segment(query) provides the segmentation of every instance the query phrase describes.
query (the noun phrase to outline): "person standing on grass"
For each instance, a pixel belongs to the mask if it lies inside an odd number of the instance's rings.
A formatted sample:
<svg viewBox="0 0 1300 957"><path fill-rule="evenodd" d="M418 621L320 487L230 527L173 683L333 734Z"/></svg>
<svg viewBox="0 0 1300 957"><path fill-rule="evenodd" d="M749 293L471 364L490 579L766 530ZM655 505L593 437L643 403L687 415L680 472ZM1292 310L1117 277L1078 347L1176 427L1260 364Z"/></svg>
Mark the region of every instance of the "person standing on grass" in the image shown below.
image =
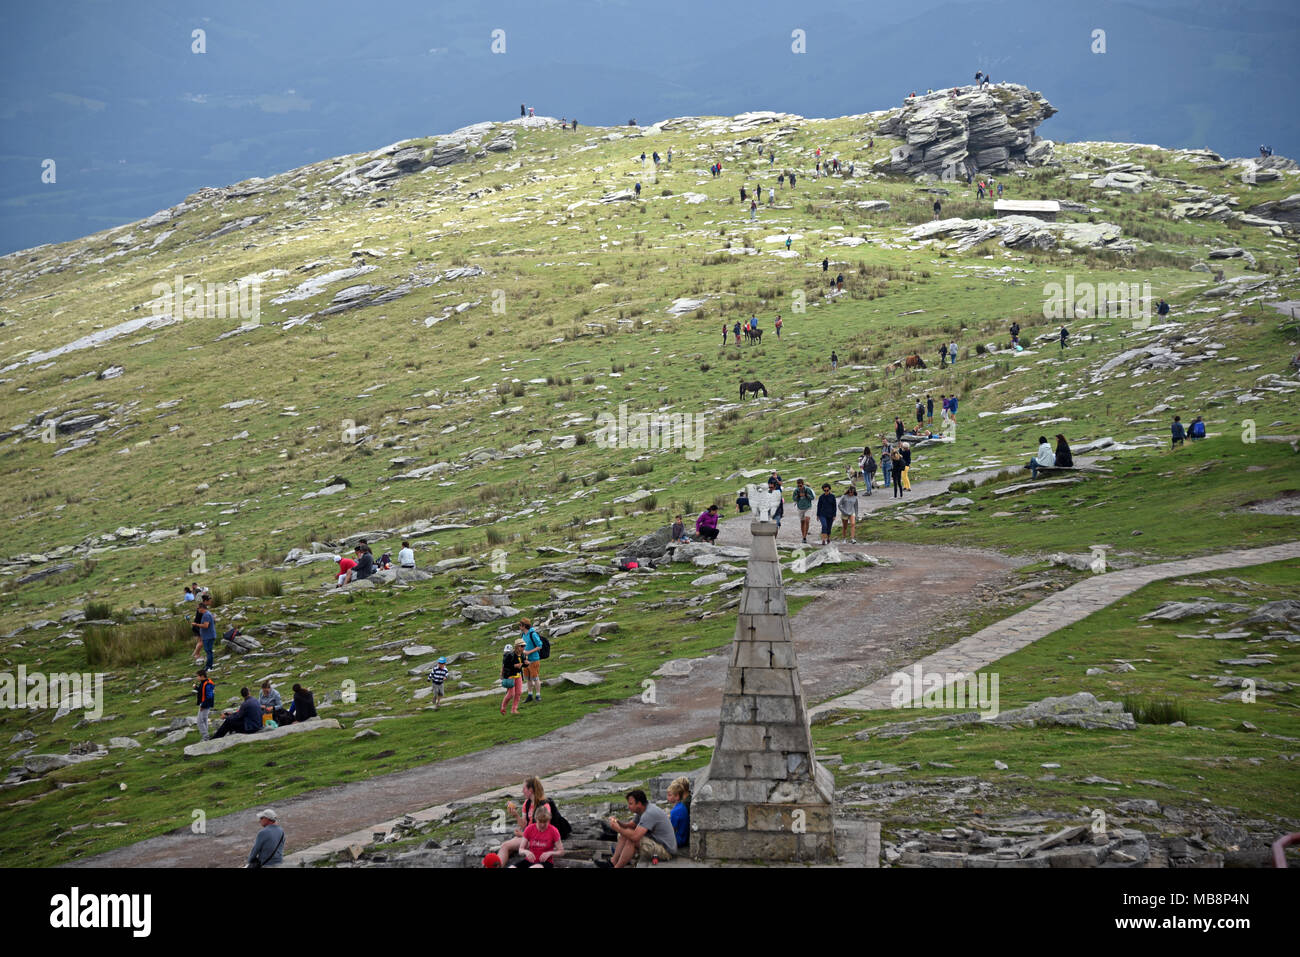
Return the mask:
<svg viewBox="0 0 1300 957"><path fill-rule="evenodd" d="M799 478L796 483L796 487L793 493L793 499L799 517L801 540L806 544L815 496L811 488L806 485L804 479Z"/></svg>
<svg viewBox="0 0 1300 957"><path fill-rule="evenodd" d="M918 399L916 407L916 417L917 427L915 431L919 433L921 427L923 426L925 418L925 407L922 401Z"/></svg>
<svg viewBox="0 0 1300 957"><path fill-rule="evenodd" d="M209 740L209 714L215 703L215 685L208 676L206 669L200 669L197 673L198 680L194 686L197 693L198 715L198 727L202 741Z"/></svg>
<svg viewBox="0 0 1300 957"><path fill-rule="evenodd" d="M941 367L942 369L945 365L948 353L948 344L945 342L940 345L939 353L941 362Z"/></svg>
<svg viewBox="0 0 1300 957"><path fill-rule="evenodd" d="M722 325L722 344L724 348L728 341L729 333L725 320Z"/></svg>
<svg viewBox="0 0 1300 957"><path fill-rule="evenodd" d="M441 701L444 696L444 686L449 673L447 666L447 658L444 656L439 658L434 668L429 672L428 677L432 687L433 705L435 711L439 710Z"/></svg>
<svg viewBox="0 0 1300 957"><path fill-rule="evenodd" d="M954 341L949 344L949 360L950 364L955 366L958 356L958 348L957 343Z"/></svg>
<svg viewBox="0 0 1300 957"><path fill-rule="evenodd" d="M741 329L741 325L738 320L734 322L733 331L736 345L740 345Z"/></svg>
<svg viewBox="0 0 1300 957"><path fill-rule="evenodd" d="M831 356L831 368L833 372L837 370L838 364L838 358L837 354L833 349Z"/></svg>
<svg viewBox="0 0 1300 957"><path fill-rule="evenodd" d="M1185 434L1185 430L1180 417L1176 415L1171 425L1171 450L1180 447L1184 444Z"/></svg>
<svg viewBox="0 0 1300 957"><path fill-rule="evenodd" d="M934 402L931 394L927 394L926 399L926 416L927 420L926 424L929 426L933 426L933 418Z"/></svg>
<svg viewBox="0 0 1300 957"><path fill-rule="evenodd" d="M778 314L775 320L774 326L778 340L781 338L781 331L783 324L782 316Z"/></svg>
<svg viewBox="0 0 1300 957"><path fill-rule="evenodd" d="M856 545L856 523L858 512L858 498L855 487L850 483L846 492L838 501L838 509L841 520L842 532L842 539Z"/></svg>
<svg viewBox="0 0 1300 957"><path fill-rule="evenodd" d="M820 545L830 544L833 525L838 509L838 502L829 484L823 484L822 493L817 502L817 515L821 529Z"/></svg>
<svg viewBox="0 0 1300 957"><path fill-rule="evenodd" d="M1061 325L1059 336L1060 342L1060 349L1064 350L1068 343L1069 332L1065 325Z"/></svg>
<svg viewBox="0 0 1300 957"><path fill-rule="evenodd" d="M505 692L500 707L500 713L505 716L507 704L513 704L511 714L518 714L519 705L522 692L523 651L525 642L519 638L513 645L506 645L503 651L501 678L501 682Z"/></svg>
<svg viewBox="0 0 1300 957"><path fill-rule="evenodd" d="M949 418L955 420L957 416L958 404L958 397L953 393L949 398Z"/></svg>
<svg viewBox="0 0 1300 957"><path fill-rule="evenodd" d="M527 656L523 673L527 681L529 691L526 701L531 702L536 700L539 704L541 700L540 685L540 669L541 651L543 646L542 639L532 624L531 619L525 617L520 620L519 625L522 632L522 638Z"/></svg>
<svg viewBox="0 0 1300 957"><path fill-rule="evenodd" d="M196 620L199 626L199 639L206 658L205 668L210 671L213 667L214 661L213 653L216 636L216 628L215 619L210 609L210 599L205 599L200 603Z"/></svg>
<svg viewBox="0 0 1300 957"><path fill-rule="evenodd" d="M895 432L896 440L900 442L905 432L905 427L900 417L896 417L895 422Z"/></svg>
<svg viewBox="0 0 1300 957"><path fill-rule="evenodd" d="M910 476L911 451L909 442L902 442L899 449L903 464L902 477L903 491L911 491Z"/></svg>

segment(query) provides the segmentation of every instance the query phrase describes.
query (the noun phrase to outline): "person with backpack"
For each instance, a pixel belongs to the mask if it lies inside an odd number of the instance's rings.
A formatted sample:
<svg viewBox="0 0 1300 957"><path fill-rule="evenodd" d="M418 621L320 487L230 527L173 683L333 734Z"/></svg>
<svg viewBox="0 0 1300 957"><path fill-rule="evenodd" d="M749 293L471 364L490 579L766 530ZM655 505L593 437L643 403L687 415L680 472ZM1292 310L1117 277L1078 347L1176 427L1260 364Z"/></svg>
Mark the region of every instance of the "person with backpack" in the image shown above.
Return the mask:
<svg viewBox="0 0 1300 957"><path fill-rule="evenodd" d="M528 826L534 823L537 812L544 808L549 812L551 825L558 831L561 839L567 839L572 831L571 825L560 813L554 801L546 797L544 786L537 776L528 776L523 783L523 792L524 798L522 805L518 805L512 800L506 804L506 813L515 819L514 837L505 841L501 846L497 853L503 867L508 865L509 858L512 853L521 853L525 846L524 835Z"/></svg>
<svg viewBox="0 0 1300 957"><path fill-rule="evenodd" d="M1161 297L1157 306L1157 312L1162 322L1168 317L1170 309L1169 304Z"/></svg>
<svg viewBox="0 0 1300 957"><path fill-rule="evenodd" d="M512 644L507 644L503 650L501 674L501 684L505 691L500 707L500 713L505 716L507 704L512 704L511 714L517 714L522 693L523 681L523 671L525 666L524 641L521 637Z"/></svg>
<svg viewBox="0 0 1300 957"><path fill-rule="evenodd" d="M530 618L525 617L520 620L519 624L522 634L521 636L527 657L524 666L523 675L530 689L526 701L531 702L535 700L540 703L541 699L540 674L540 662L543 657L549 657L549 642L542 638L533 626Z"/></svg>
<svg viewBox="0 0 1300 957"><path fill-rule="evenodd" d="M793 493L793 501L796 507L799 517L802 542L806 543L811 519L811 511L815 498L812 489L805 484L804 479L799 478L796 483L796 487Z"/></svg>
<svg viewBox="0 0 1300 957"><path fill-rule="evenodd" d="M1061 350L1064 350L1068 344L1069 332L1066 326L1062 325L1060 329L1059 336Z"/></svg>
<svg viewBox="0 0 1300 957"><path fill-rule="evenodd" d="M637 181L634 188L635 190L635 194L638 200L642 189L640 181Z"/></svg>
<svg viewBox="0 0 1300 957"><path fill-rule="evenodd" d="M198 716L198 727L202 741L209 740L209 714L215 703L215 685L208 676L206 669L200 669L197 673L198 680L194 686L197 694Z"/></svg>
<svg viewBox="0 0 1300 957"><path fill-rule="evenodd" d="M1201 416L1197 416L1191 424L1188 431L1188 438L1193 441L1204 439L1206 436L1205 424Z"/></svg>
<svg viewBox="0 0 1300 957"><path fill-rule="evenodd" d="M247 859L246 868L278 867L283 863L283 847L285 839L284 831L278 824L278 817L273 809L268 808L259 813L260 829Z"/></svg>
<svg viewBox="0 0 1300 957"><path fill-rule="evenodd" d="M788 234L785 241L785 246L787 251L790 251L792 244L792 239Z"/></svg>
<svg viewBox="0 0 1300 957"><path fill-rule="evenodd" d="M875 476L878 467L869 443L864 449L859 461L859 469L864 477L865 494L869 496L873 494L873 488Z"/></svg>

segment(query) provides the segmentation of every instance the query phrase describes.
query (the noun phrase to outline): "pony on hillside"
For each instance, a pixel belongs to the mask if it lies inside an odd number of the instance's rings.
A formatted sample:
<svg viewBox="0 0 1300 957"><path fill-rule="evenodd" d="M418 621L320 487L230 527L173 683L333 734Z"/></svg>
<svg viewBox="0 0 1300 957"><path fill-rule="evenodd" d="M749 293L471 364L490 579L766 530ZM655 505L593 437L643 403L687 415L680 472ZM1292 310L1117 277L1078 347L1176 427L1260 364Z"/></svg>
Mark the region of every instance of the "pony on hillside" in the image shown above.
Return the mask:
<svg viewBox="0 0 1300 957"><path fill-rule="evenodd" d="M768 397L768 391L761 381L741 381L740 386L740 398L743 402L747 393L751 393L756 397L758 392L761 391L764 397Z"/></svg>

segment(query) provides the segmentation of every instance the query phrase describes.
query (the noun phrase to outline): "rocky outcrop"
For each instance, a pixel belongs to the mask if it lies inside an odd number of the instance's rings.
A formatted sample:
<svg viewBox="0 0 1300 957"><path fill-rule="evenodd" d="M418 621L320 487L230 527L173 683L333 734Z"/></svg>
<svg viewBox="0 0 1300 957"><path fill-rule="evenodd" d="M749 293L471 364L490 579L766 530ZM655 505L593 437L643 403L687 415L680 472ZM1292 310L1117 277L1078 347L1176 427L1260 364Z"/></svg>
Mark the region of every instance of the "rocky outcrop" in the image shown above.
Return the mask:
<svg viewBox="0 0 1300 957"><path fill-rule="evenodd" d="M955 98L946 91L908 99L903 109L880 123L878 130L882 135L902 138L906 144L891 151L891 157L876 164L878 169L902 175L931 175L946 179L964 179L967 173L979 171L1004 172L1049 160L1052 150L1036 137L1036 128L1057 111L1041 94L1017 84L1002 84L981 92L968 87Z"/></svg>
<svg viewBox="0 0 1300 957"><path fill-rule="evenodd" d="M239 745L265 742L288 736L319 730L341 728L339 720L330 718L315 718L303 722L299 722L251 734L243 734L237 733L194 743L183 748L185 755L192 757L212 754Z"/></svg>
<svg viewBox="0 0 1300 957"><path fill-rule="evenodd" d="M996 240L1006 248L1051 250L1063 243L1072 246L1091 248L1104 248L1120 252L1134 252L1133 242L1123 238L1119 227L1105 223L1089 223L1045 222L1029 216L1007 216L988 220L955 218L935 221L912 227L906 234L910 240L927 240L941 237L953 242L957 252L965 252L986 241Z"/></svg>

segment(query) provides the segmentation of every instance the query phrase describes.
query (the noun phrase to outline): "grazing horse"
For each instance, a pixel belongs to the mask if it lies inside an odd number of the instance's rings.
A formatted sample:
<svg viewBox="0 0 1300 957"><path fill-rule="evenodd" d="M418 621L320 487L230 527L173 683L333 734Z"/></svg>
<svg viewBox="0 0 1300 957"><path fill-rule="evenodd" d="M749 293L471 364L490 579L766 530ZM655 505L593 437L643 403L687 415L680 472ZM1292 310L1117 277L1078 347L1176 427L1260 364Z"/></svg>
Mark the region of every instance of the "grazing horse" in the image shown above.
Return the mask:
<svg viewBox="0 0 1300 957"><path fill-rule="evenodd" d="M740 399L743 401L747 393L751 393L756 396L760 390L764 397L768 397L768 392L764 385L758 380L748 382L742 381L740 384Z"/></svg>
<svg viewBox="0 0 1300 957"><path fill-rule="evenodd" d="M744 335L747 340L755 341L761 344L761 340L763 331L761 328L757 329L753 329L749 327L744 327L743 330Z"/></svg>
<svg viewBox="0 0 1300 957"><path fill-rule="evenodd" d="M918 353L914 353L905 359L903 364L906 369L925 369L928 367Z"/></svg>

